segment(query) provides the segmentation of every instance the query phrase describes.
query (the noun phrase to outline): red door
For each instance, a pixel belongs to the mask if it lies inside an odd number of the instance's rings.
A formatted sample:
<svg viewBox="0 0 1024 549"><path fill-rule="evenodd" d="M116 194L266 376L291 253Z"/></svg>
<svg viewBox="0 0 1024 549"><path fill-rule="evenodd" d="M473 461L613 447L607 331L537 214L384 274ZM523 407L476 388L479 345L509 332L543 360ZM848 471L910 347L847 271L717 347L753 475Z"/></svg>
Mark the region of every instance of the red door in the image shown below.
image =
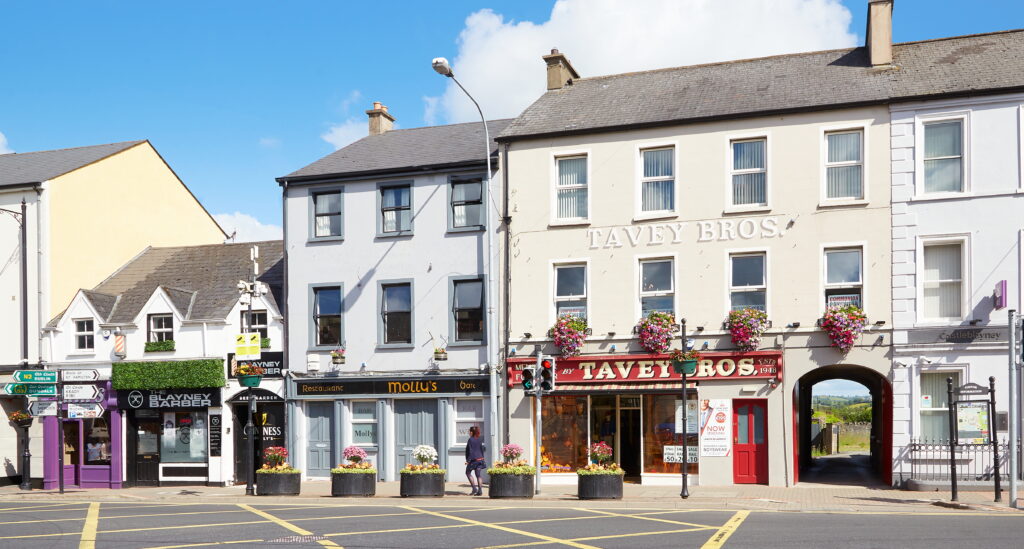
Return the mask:
<svg viewBox="0 0 1024 549"><path fill-rule="evenodd" d="M734 421L733 425L734 433L733 448L734 460L734 483L741 484L768 484L767 407L767 401L763 399L753 400L741 400L737 399L733 401L734 413Z"/></svg>

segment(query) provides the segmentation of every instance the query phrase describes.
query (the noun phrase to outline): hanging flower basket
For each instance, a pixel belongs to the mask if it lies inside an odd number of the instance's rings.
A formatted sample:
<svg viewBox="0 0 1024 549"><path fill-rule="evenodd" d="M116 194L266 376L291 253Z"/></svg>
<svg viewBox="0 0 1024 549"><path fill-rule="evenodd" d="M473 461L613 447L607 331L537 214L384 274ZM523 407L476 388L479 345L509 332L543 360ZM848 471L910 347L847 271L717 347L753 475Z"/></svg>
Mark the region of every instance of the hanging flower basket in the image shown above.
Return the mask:
<svg viewBox="0 0 1024 549"><path fill-rule="evenodd" d="M234 366L234 373L238 379L241 386L253 388L259 386L265 372L265 368L246 362Z"/></svg>
<svg viewBox="0 0 1024 549"><path fill-rule="evenodd" d="M867 322L867 318L862 309L852 304L840 307L828 307L820 321L820 326L828 335L832 342L832 346L837 348L844 354L848 353L855 343L862 332Z"/></svg>
<svg viewBox="0 0 1024 549"><path fill-rule="evenodd" d="M447 352L445 348L434 348L434 361L448 361L448 356Z"/></svg>
<svg viewBox="0 0 1024 549"><path fill-rule="evenodd" d="M699 352L692 350L684 351L677 349L671 352L669 357L672 362L674 371L677 373L692 376L696 374L697 365L701 357Z"/></svg>
<svg viewBox="0 0 1024 549"><path fill-rule="evenodd" d="M751 308L730 311L726 324L731 334L732 342L742 351L755 351L758 347L762 336L769 324L766 313L760 310Z"/></svg>
<svg viewBox="0 0 1024 549"><path fill-rule="evenodd" d="M340 347L330 352L331 358L333 364L346 364L346 358L345 354L346 352L346 347Z"/></svg>
<svg viewBox="0 0 1024 549"><path fill-rule="evenodd" d="M26 412L18 410L9 413L8 415L9 421L19 427L30 427L34 418Z"/></svg>
<svg viewBox="0 0 1024 549"><path fill-rule="evenodd" d="M669 313L657 312L652 312L645 318L640 320L637 326L638 337L641 347L650 353L655 354L663 353L669 348L669 344L672 336L675 319L673 315Z"/></svg>
<svg viewBox="0 0 1024 549"><path fill-rule="evenodd" d="M261 382L263 376L259 375L239 375L238 378L240 385L246 387L254 388L259 386Z"/></svg>
<svg viewBox="0 0 1024 549"><path fill-rule="evenodd" d="M562 358L568 358L579 356L588 333L588 324L585 318L576 316L569 314L564 314L558 317L554 326L549 331L549 336L553 338L554 345L560 349Z"/></svg>

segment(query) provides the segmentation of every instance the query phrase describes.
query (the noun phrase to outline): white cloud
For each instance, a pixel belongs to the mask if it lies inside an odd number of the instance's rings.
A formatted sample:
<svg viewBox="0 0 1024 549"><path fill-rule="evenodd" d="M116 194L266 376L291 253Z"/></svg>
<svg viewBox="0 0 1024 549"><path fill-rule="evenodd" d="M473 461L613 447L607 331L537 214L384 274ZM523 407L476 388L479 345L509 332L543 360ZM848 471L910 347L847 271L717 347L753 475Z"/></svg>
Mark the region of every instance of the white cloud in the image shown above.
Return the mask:
<svg viewBox="0 0 1024 549"><path fill-rule="evenodd" d="M319 137L330 144L336 149L340 149L353 142L364 137L368 134L368 123L365 119L349 118L343 123L332 126L324 133Z"/></svg>
<svg viewBox="0 0 1024 549"><path fill-rule="evenodd" d="M16 152L8 146L8 142L6 136L0 131L0 154L7 154Z"/></svg>
<svg viewBox="0 0 1024 549"><path fill-rule="evenodd" d="M837 0L646 0L641 2L614 0L560 0L554 4L549 20L540 23L508 21L488 8L469 15L458 39L458 52L452 63L456 76L481 104L487 118L515 117L546 90L546 70L541 57L555 47L567 55L581 76L585 77L703 63L855 46L858 37L850 31L851 13ZM426 120L437 119L448 122L474 121L479 118L474 106L451 81L442 96L424 99Z"/></svg>
<svg viewBox="0 0 1024 549"><path fill-rule="evenodd" d="M236 211L232 214L214 214L214 218L228 235L236 232L234 242L246 242L282 239L283 232L280 226L262 223L253 216Z"/></svg>

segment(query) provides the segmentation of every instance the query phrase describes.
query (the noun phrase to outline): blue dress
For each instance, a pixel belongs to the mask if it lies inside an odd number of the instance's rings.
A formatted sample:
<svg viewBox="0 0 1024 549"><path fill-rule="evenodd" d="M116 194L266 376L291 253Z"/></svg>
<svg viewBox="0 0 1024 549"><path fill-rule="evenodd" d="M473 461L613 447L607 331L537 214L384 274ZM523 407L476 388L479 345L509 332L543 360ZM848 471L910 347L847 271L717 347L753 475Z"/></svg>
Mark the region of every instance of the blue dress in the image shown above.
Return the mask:
<svg viewBox="0 0 1024 549"><path fill-rule="evenodd" d="M487 468L484 459L484 454L485 448L479 437L471 437L467 440L465 453L467 463L466 472L467 476L471 471Z"/></svg>

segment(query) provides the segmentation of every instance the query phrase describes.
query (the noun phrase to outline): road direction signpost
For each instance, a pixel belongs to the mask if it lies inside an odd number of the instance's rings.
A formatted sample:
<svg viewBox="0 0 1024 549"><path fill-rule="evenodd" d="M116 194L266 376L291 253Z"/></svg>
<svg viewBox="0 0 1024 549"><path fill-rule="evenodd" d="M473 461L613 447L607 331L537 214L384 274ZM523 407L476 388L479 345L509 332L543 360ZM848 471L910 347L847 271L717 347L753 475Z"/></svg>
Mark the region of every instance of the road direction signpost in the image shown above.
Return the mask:
<svg viewBox="0 0 1024 549"><path fill-rule="evenodd" d="M57 396L56 385L52 384L32 383L7 383L4 387L4 393L11 395L16 395L25 396L29 395L46 396Z"/></svg>
<svg viewBox="0 0 1024 549"><path fill-rule="evenodd" d="M94 369L66 369L61 371L61 378L63 382L87 382L98 381L100 377L99 372Z"/></svg>
<svg viewBox="0 0 1024 549"><path fill-rule="evenodd" d="M12 377L15 382L24 383L45 383L52 384L57 382L57 371L48 370L17 370L13 373Z"/></svg>
<svg viewBox="0 0 1024 549"><path fill-rule="evenodd" d="M101 417L105 410L102 404L98 403L86 403L82 404L76 403L69 403L67 409L69 419L77 419L96 418Z"/></svg>
<svg viewBox="0 0 1024 549"><path fill-rule="evenodd" d="M62 394L63 400L88 401L93 401L99 398L101 394L101 390L97 385L89 384L64 384Z"/></svg>
<svg viewBox="0 0 1024 549"><path fill-rule="evenodd" d="M57 416L58 408L58 401L54 400L48 401L37 401L39 400L30 402L29 413L33 416Z"/></svg>

